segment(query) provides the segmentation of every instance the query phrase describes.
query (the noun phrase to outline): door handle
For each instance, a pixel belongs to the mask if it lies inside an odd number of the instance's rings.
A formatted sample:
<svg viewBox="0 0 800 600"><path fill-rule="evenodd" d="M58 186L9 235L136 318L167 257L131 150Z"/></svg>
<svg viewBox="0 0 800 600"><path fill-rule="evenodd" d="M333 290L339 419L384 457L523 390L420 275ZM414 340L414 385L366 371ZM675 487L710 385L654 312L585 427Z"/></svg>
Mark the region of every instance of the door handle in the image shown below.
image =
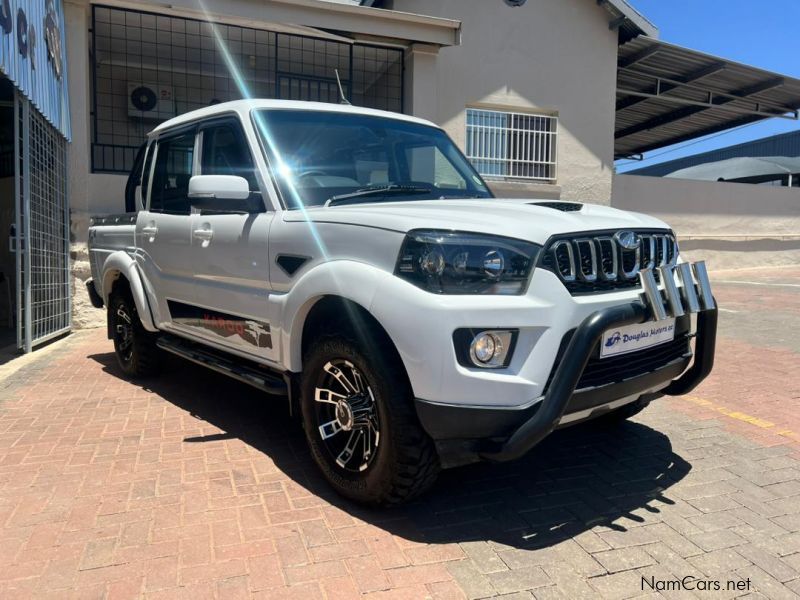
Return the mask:
<svg viewBox="0 0 800 600"><path fill-rule="evenodd" d="M157 234L158 230L158 228L154 225L147 225L149 226L145 226L141 229L142 233L148 236L153 237Z"/></svg>
<svg viewBox="0 0 800 600"><path fill-rule="evenodd" d="M211 228L207 225L201 228L193 230L192 234L194 238L203 241L202 246L207 246L211 240L213 236L213 232Z"/></svg>

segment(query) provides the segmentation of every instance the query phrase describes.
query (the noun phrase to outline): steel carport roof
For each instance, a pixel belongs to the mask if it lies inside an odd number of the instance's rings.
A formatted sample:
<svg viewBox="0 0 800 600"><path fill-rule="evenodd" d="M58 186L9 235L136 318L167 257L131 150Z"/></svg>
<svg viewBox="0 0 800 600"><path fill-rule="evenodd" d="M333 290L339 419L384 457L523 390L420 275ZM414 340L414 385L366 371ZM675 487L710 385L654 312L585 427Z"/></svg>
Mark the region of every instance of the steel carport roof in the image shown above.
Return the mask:
<svg viewBox="0 0 800 600"><path fill-rule="evenodd" d="M774 117L797 119L800 106L800 80L641 36L619 46L615 135L615 157L631 156L760 120Z"/></svg>
<svg viewBox="0 0 800 600"><path fill-rule="evenodd" d="M664 176L668 178L675 178L714 181L725 180L724 181L763 176L770 176L800 173L800 157L789 157L776 156L772 157L736 157L714 162L700 164L674 171Z"/></svg>

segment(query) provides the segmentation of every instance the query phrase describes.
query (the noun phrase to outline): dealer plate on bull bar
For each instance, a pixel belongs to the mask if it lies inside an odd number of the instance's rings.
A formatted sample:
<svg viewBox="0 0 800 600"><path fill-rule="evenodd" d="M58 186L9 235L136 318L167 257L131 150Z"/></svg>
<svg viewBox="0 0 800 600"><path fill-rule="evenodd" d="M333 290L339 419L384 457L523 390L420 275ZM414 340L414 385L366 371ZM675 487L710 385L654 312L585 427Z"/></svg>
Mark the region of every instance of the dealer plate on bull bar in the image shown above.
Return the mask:
<svg viewBox="0 0 800 600"><path fill-rule="evenodd" d="M603 335L601 341L600 358L605 358L630 353L674 340L676 319L672 318L661 321L630 325L608 330Z"/></svg>

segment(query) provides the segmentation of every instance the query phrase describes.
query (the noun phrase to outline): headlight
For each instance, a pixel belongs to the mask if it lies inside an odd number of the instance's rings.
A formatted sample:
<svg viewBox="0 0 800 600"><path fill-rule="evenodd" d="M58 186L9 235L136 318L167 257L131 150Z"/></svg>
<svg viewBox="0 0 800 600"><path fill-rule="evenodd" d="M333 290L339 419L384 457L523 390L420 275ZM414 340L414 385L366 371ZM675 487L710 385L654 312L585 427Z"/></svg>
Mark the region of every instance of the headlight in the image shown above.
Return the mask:
<svg viewBox="0 0 800 600"><path fill-rule="evenodd" d="M541 245L505 237L470 233L432 230L416 230L408 233L401 249L395 271L396 275L432 293L445 294L489 294L518 295L524 292Z"/></svg>

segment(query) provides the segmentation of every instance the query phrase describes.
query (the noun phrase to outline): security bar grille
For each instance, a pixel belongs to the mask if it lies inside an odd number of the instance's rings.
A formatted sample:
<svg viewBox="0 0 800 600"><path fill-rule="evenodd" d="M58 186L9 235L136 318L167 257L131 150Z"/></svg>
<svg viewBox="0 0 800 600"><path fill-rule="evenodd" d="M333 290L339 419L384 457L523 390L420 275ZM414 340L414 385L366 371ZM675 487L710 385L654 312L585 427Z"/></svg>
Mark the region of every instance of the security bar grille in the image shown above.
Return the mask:
<svg viewBox="0 0 800 600"><path fill-rule="evenodd" d="M25 98L17 93L17 153L18 159L17 188L17 230L22 232L22 239L18 241L18 346L28 352L34 346L66 332L71 328L71 302L69 268L69 211L66 192L66 141Z"/></svg>
<svg viewBox="0 0 800 600"><path fill-rule="evenodd" d="M466 154L476 168L482 175L490 177L515 178L551 182L556 181L557 117L478 109L467 109L466 144Z"/></svg>
<svg viewBox="0 0 800 600"><path fill-rule="evenodd" d="M146 134L161 122L185 112L218 103L242 98L244 86L251 97L333 102L340 100L335 71L339 73L345 93L353 104L397 112L403 112L403 50L223 24L96 5L92 9L91 53L93 106L92 172L128 173Z"/></svg>

